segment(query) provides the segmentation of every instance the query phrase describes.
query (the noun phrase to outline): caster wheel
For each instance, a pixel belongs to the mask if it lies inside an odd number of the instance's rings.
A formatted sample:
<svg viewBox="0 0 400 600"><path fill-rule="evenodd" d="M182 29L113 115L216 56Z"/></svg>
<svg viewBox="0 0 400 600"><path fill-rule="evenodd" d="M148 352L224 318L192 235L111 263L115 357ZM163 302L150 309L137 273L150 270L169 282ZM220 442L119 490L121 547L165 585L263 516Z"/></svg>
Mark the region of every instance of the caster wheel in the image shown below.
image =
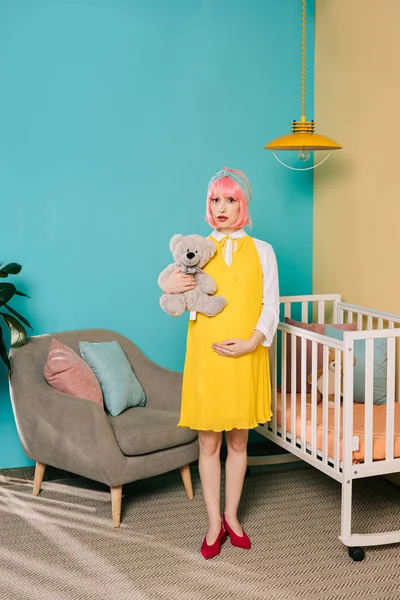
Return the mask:
<svg viewBox="0 0 400 600"><path fill-rule="evenodd" d="M349 556L355 561L361 561L364 559L365 555L364 549L361 547L349 547Z"/></svg>

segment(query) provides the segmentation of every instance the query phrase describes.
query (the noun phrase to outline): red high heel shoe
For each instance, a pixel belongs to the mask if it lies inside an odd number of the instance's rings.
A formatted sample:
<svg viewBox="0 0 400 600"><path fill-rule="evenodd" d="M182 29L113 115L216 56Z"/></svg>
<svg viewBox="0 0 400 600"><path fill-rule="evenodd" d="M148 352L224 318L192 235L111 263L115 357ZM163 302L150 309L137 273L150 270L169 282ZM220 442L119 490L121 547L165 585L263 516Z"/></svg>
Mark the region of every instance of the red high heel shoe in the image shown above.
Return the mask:
<svg viewBox="0 0 400 600"><path fill-rule="evenodd" d="M242 536L237 535L229 525L226 520L225 515L223 515L223 524L226 530L227 535L230 537L232 545L245 549L251 549L251 542L244 530Z"/></svg>
<svg viewBox="0 0 400 600"><path fill-rule="evenodd" d="M221 523L221 529L216 540L213 544L209 545L207 544L206 537L204 539L201 548L201 553L205 559L210 559L216 556L220 553L221 546L226 540L226 531Z"/></svg>

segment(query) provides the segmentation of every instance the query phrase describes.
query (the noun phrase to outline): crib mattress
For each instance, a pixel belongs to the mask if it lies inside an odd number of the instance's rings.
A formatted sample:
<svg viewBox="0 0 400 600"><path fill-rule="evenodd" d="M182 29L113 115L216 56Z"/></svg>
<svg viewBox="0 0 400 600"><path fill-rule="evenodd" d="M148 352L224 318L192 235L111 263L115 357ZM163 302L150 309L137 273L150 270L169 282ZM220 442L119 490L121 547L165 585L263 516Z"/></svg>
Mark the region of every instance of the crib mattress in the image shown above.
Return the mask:
<svg viewBox="0 0 400 600"><path fill-rule="evenodd" d="M386 458L386 405L373 405L373 460L382 460ZM357 451L353 451L353 462L364 462L364 440L365 404L355 403L353 414L353 435L359 437L359 447ZM328 453L330 457L334 457L334 440L335 436L334 425L334 406L328 408ZM395 419L394 430L395 434L394 457L400 457L400 403L395 403ZM316 441L317 449L322 452L322 412L323 408L322 403L317 406L317 424ZM306 421L306 435L307 443L311 445L311 435L312 431L310 398L307 394ZM296 438L301 439L301 394L296 394ZM286 430L291 433L291 394L286 395ZM277 393L277 407L276 411L277 425L282 426L281 393ZM342 461L343 421L343 411L341 406L341 423L339 456Z"/></svg>

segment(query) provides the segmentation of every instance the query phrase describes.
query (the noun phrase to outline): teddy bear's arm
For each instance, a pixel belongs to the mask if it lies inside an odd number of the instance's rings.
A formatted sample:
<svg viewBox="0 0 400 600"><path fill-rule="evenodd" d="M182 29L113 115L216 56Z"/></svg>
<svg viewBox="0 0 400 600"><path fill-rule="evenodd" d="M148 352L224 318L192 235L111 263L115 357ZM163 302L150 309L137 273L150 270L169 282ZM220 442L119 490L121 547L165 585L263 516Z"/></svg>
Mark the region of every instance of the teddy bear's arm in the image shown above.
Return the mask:
<svg viewBox="0 0 400 600"><path fill-rule="evenodd" d="M211 276L206 273L202 271L202 272L197 273L196 278L198 282L198 285L201 291L205 292L207 294L214 294L217 290L217 286L214 280Z"/></svg>
<svg viewBox="0 0 400 600"><path fill-rule="evenodd" d="M170 276L175 270L178 266L176 264L172 264L167 267L167 268L163 270L159 276L158 280L158 284L161 289L163 289L163 287L166 282Z"/></svg>

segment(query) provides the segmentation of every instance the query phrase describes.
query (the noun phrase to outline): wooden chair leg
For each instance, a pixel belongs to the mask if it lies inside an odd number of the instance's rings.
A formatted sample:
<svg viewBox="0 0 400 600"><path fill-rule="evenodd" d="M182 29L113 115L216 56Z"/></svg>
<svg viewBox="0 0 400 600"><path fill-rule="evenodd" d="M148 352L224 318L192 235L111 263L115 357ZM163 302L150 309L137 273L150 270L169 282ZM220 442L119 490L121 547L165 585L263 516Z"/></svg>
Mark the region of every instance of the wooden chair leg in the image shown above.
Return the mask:
<svg viewBox="0 0 400 600"><path fill-rule="evenodd" d="M44 475L46 467L46 465L42 463L38 462L36 462L33 491L33 496L37 496L39 494Z"/></svg>
<svg viewBox="0 0 400 600"><path fill-rule="evenodd" d="M188 499L193 500L194 496L191 477L190 468L188 464L180 468L180 471L182 479L186 492Z"/></svg>
<svg viewBox="0 0 400 600"><path fill-rule="evenodd" d="M114 528L120 527L121 517L122 492L122 485L120 486L115 486L110 488L111 490L112 515Z"/></svg>

